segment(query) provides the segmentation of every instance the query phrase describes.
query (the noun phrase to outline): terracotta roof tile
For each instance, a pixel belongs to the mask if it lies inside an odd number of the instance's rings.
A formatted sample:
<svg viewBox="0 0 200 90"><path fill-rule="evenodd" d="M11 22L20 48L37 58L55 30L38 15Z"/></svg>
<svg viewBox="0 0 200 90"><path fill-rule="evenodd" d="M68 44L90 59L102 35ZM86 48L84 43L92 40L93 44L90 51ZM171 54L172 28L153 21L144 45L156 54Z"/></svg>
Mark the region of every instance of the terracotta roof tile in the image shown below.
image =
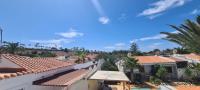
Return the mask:
<svg viewBox="0 0 200 90"><path fill-rule="evenodd" d="M168 63L175 62L175 60L165 57L157 56L136 56L135 58L139 60L137 61L141 64L145 64L158 63Z"/></svg>
<svg viewBox="0 0 200 90"><path fill-rule="evenodd" d="M196 60L200 60L200 55L199 55L192 53L190 54L185 54L184 56L189 59Z"/></svg>
<svg viewBox="0 0 200 90"><path fill-rule="evenodd" d="M0 80L6 78L14 77L16 76L20 76L26 74L35 73L46 72L44 71L54 70L62 67L66 67L72 65L71 63L67 62L60 61L55 59L56 58L33 58L22 56L8 54L5 54L1 55L2 60L5 59L9 60L14 63L18 65L26 71L19 71L21 72L17 71L16 73L9 73L3 74L5 73L0 73Z"/></svg>
<svg viewBox="0 0 200 90"><path fill-rule="evenodd" d="M57 60L54 58L32 58L23 56L13 55L7 54L3 54L2 57L9 60L25 69L30 72L32 71L35 72L40 72L44 71L58 68L73 65L70 63Z"/></svg>

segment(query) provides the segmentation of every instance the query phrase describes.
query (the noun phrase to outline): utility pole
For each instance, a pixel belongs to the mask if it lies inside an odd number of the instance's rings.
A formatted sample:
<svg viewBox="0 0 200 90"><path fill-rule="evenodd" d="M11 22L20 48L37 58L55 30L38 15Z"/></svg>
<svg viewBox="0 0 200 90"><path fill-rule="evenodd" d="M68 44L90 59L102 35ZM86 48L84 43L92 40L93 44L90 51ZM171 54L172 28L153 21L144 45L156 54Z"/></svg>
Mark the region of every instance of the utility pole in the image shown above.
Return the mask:
<svg viewBox="0 0 200 90"><path fill-rule="evenodd" d="M2 36L3 32L3 31L1 27L0 28L0 33L1 37L0 42L0 46L4 45L3 44L3 34Z"/></svg>

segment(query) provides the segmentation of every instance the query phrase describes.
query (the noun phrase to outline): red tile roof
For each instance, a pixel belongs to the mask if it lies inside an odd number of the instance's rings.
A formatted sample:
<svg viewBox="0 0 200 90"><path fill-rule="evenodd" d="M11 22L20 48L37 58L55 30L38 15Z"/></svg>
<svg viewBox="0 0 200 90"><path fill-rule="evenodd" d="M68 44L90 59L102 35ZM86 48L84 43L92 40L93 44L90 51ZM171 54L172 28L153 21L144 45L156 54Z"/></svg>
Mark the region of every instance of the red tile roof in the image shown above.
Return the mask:
<svg viewBox="0 0 200 90"><path fill-rule="evenodd" d="M146 64L159 63L171 63L176 61L174 60L166 57L156 56L136 56L135 58L139 60L137 61L141 64Z"/></svg>
<svg viewBox="0 0 200 90"><path fill-rule="evenodd" d="M60 76L60 74L56 75L43 79L33 82L37 85L50 86L66 86L70 85L78 80L79 80L85 76L87 74L88 70L82 69L80 70L74 71L66 73L62 73Z"/></svg>
<svg viewBox="0 0 200 90"><path fill-rule="evenodd" d="M190 54L185 54L184 56L189 59L196 60L200 60L200 55L199 55L192 53Z"/></svg>
<svg viewBox="0 0 200 90"><path fill-rule="evenodd" d="M15 74L20 75L31 73L36 73L43 72L59 68L64 67L66 67L72 65L71 63L67 62L60 61L55 59L56 58L32 58L24 56L13 55L9 54L2 54L1 56L2 60L5 59L9 60L14 63L21 67L22 68L26 70L22 72L18 72ZM0 76L0 78L3 78L3 76Z"/></svg>

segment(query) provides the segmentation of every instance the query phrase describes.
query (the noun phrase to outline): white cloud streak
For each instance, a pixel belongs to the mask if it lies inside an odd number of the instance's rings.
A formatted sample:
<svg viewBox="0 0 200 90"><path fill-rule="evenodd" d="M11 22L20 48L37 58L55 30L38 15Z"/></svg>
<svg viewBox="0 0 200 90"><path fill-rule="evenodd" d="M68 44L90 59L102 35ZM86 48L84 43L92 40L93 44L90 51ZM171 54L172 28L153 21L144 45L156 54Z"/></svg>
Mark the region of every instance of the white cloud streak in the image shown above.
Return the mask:
<svg viewBox="0 0 200 90"><path fill-rule="evenodd" d="M194 15L199 14L200 13L200 9L195 9L189 14Z"/></svg>
<svg viewBox="0 0 200 90"><path fill-rule="evenodd" d="M71 28L70 29L70 30L66 32L56 33L56 34L66 38L73 38L81 36L85 35L84 34L76 31L75 29Z"/></svg>
<svg viewBox="0 0 200 90"><path fill-rule="evenodd" d="M158 40L166 37L166 35L162 34L158 34L153 36L147 37L145 37L137 39L131 40L130 43L141 41L154 40ZM172 31L174 32L170 32L173 33L178 33L178 31Z"/></svg>
<svg viewBox="0 0 200 90"><path fill-rule="evenodd" d="M155 2L149 5L153 6L152 7L145 10L141 13L140 12L139 16L150 16L151 17L162 13L163 12L168 10L169 9L176 7L182 6L188 1L190 0L160 0L156 2ZM152 19L154 18L149 18Z"/></svg>
<svg viewBox="0 0 200 90"><path fill-rule="evenodd" d="M105 49L114 50L120 50L125 48L126 44L124 43L117 43L111 46L108 46L104 47Z"/></svg>
<svg viewBox="0 0 200 90"><path fill-rule="evenodd" d="M73 41L69 39L59 38L61 39L57 39L45 40L29 40L31 41L29 42L38 43L43 46L46 47L56 47L57 48L62 46L62 44L67 44L73 42Z"/></svg>
<svg viewBox="0 0 200 90"><path fill-rule="evenodd" d="M105 16L104 10L102 8L101 3L100 5L99 0L91 0L92 2L92 3L99 14L103 16L104 14Z"/></svg>
<svg viewBox="0 0 200 90"><path fill-rule="evenodd" d="M91 0L92 3L95 8L100 16L98 20L101 24L108 24L110 21L109 17L107 17L103 9L102 8L101 4L100 4L99 0Z"/></svg>

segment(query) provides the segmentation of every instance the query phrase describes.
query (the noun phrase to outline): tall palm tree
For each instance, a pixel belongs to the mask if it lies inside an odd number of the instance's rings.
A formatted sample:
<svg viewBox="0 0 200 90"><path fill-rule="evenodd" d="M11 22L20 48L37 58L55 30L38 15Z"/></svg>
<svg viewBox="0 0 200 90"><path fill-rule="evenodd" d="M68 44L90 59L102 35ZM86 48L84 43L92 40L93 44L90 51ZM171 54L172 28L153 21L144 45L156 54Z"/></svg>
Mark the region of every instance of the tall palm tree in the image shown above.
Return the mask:
<svg viewBox="0 0 200 90"><path fill-rule="evenodd" d="M139 61L134 58L126 57L124 57L123 60L124 60L124 64L123 64L125 69L130 71L130 78L133 83L134 80L134 69L135 69L139 66L138 62Z"/></svg>
<svg viewBox="0 0 200 90"><path fill-rule="evenodd" d="M23 45L18 42L16 43L8 42L4 42L3 49L5 52L12 54L16 54L16 53L24 48Z"/></svg>
<svg viewBox="0 0 200 90"><path fill-rule="evenodd" d="M200 53L200 39L199 41L200 37L200 16L197 16L196 21L196 22L190 20L186 20L185 23L186 24L182 24L179 26L170 25L170 26L178 31L179 32L174 33L166 32L161 32L161 34L164 34L168 37L164 38L164 39L174 42L178 44L187 49L188 49L193 52Z"/></svg>

